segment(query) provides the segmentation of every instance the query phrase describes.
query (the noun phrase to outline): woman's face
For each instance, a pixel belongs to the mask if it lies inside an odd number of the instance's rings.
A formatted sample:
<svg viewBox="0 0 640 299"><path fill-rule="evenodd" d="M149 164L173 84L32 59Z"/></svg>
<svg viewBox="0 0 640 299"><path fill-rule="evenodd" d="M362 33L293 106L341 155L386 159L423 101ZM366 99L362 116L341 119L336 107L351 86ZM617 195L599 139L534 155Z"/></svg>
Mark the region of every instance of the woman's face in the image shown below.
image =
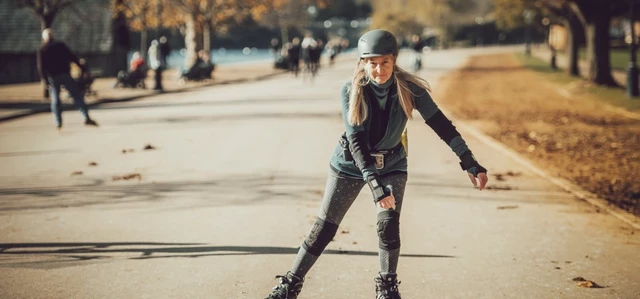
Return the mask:
<svg viewBox="0 0 640 299"><path fill-rule="evenodd" d="M370 78L375 82L379 84L384 84L391 78L393 71L395 63L395 57L389 53L388 55L366 58L364 59L365 65L365 69Z"/></svg>

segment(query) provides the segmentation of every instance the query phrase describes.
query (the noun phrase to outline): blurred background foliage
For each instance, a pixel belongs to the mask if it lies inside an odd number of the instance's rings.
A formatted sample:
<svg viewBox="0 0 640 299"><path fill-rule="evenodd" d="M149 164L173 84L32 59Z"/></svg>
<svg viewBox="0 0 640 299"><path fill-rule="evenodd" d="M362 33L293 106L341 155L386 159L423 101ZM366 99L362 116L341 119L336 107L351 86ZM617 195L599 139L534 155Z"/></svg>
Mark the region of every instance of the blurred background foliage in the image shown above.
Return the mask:
<svg viewBox="0 0 640 299"><path fill-rule="evenodd" d="M590 66L590 80L597 84L616 85L611 76L610 47L617 45L625 48L629 43L628 23L630 0L401 0L397 1L379 0L13 0L17 7L30 9L40 22L42 29L52 26L60 12L72 8L79 12L90 3L106 3L113 18L113 38L116 48L145 52L151 40L166 35L172 48L186 50L187 66L195 59L195 53L200 50L210 51L215 48L241 49L246 47L267 49L275 37L281 46L293 38L310 34L325 41L336 39L347 40L351 46L357 44L357 39L364 31L374 28L382 28L392 31L405 47L413 34L421 35L430 47L441 48L468 46L480 46L488 44L541 43L549 41L553 30L560 28L566 31L566 46L555 45L554 50L566 51L573 65L568 71L573 75L578 75L577 65L578 53L583 53Z"/></svg>

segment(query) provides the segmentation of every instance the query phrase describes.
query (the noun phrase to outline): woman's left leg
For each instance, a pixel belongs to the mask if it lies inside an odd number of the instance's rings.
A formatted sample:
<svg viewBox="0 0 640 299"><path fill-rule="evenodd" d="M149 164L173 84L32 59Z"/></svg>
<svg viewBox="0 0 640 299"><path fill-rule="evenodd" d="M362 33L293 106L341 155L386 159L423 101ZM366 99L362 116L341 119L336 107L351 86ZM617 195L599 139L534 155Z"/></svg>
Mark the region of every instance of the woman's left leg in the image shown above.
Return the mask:
<svg viewBox="0 0 640 299"><path fill-rule="evenodd" d="M379 248L380 272L385 273L396 273L398 263L400 248L400 239L399 222L407 178L407 173L399 172L395 172L386 175L381 178L382 182L391 188L391 191L396 201L396 209L383 209L376 205L377 219L377 229L379 240Z"/></svg>
<svg viewBox="0 0 640 299"><path fill-rule="evenodd" d="M400 238L399 221L407 178L407 174L403 172L396 172L385 175L381 179L383 184L389 187L396 201L396 205L395 209L383 209L376 205L377 217L377 231L379 239L379 249L380 271L375 279L376 285L376 298L402 299L398 288L398 284L396 272L400 253Z"/></svg>

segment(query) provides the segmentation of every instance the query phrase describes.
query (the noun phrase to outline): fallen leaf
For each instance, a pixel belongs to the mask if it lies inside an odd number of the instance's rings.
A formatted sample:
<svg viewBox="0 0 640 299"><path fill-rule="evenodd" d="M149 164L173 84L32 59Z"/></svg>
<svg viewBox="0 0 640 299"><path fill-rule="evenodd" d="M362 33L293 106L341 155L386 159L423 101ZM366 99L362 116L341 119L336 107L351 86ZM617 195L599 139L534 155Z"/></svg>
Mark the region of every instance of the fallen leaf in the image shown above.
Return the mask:
<svg viewBox="0 0 640 299"><path fill-rule="evenodd" d="M575 281L582 282L587 280L582 277L576 277L571 280Z"/></svg>
<svg viewBox="0 0 640 299"><path fill-rule="evenodd" d="M81 175L84 173L81 171L75 171L71 173L71 176Z"/></svg>
<svg viewBox="0 0 640 299"><path fill-rule="evenodd" d="M498 206L497 209L515 209L519 207L518 205L513 205L509 206Z"/></svg>
<svg viewBox="0 0 640 299"><path fill-rule="evenodd" d="M578 288L579 287L586 288L603 288L603 287L599 285L592 281L588 280L585 281L577 283Z"/></svg>
<svg viewBox="0 0 640 299"><path fill-rule="evenodd" d="M141 175L138 173L130 173L132 174L128 174L121 176L112 176L112 179L113 181L126 180L136 179L141 180Z"/></svg>

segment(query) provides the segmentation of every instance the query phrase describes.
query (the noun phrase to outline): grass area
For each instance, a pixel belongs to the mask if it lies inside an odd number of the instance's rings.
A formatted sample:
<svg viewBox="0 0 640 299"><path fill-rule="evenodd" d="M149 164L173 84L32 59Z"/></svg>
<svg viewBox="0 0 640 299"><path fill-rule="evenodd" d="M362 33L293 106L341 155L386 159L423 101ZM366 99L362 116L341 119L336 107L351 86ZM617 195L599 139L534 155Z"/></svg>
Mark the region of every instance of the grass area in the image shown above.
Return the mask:
<svg viewBox="0 0 640 299"><path fill-rule="evenodd" d="M610 52L611 66L612 70L625 71L630 60L630 55L628 49L611 49ZM582 47L579 51L579 59L584 60L586 59L586 49ZM636 58L640 57L636 52Z"/></svg>
<svg viewBox="0 0 640 299"><path fill-rule="evenodd" d="M521 53L514 54L518 59L527 68L542 74L548 80L557 84L564 89L571 88L570 93L579 96L588 96L593 99L599 101L631 111L640 112L640 98L631 98L627 97L625 89L621 88L612 88L594 85L583 79L570 76L566 74L561 70L555 70L551 69L548 62L532 56L528 57Z"/></svg>

